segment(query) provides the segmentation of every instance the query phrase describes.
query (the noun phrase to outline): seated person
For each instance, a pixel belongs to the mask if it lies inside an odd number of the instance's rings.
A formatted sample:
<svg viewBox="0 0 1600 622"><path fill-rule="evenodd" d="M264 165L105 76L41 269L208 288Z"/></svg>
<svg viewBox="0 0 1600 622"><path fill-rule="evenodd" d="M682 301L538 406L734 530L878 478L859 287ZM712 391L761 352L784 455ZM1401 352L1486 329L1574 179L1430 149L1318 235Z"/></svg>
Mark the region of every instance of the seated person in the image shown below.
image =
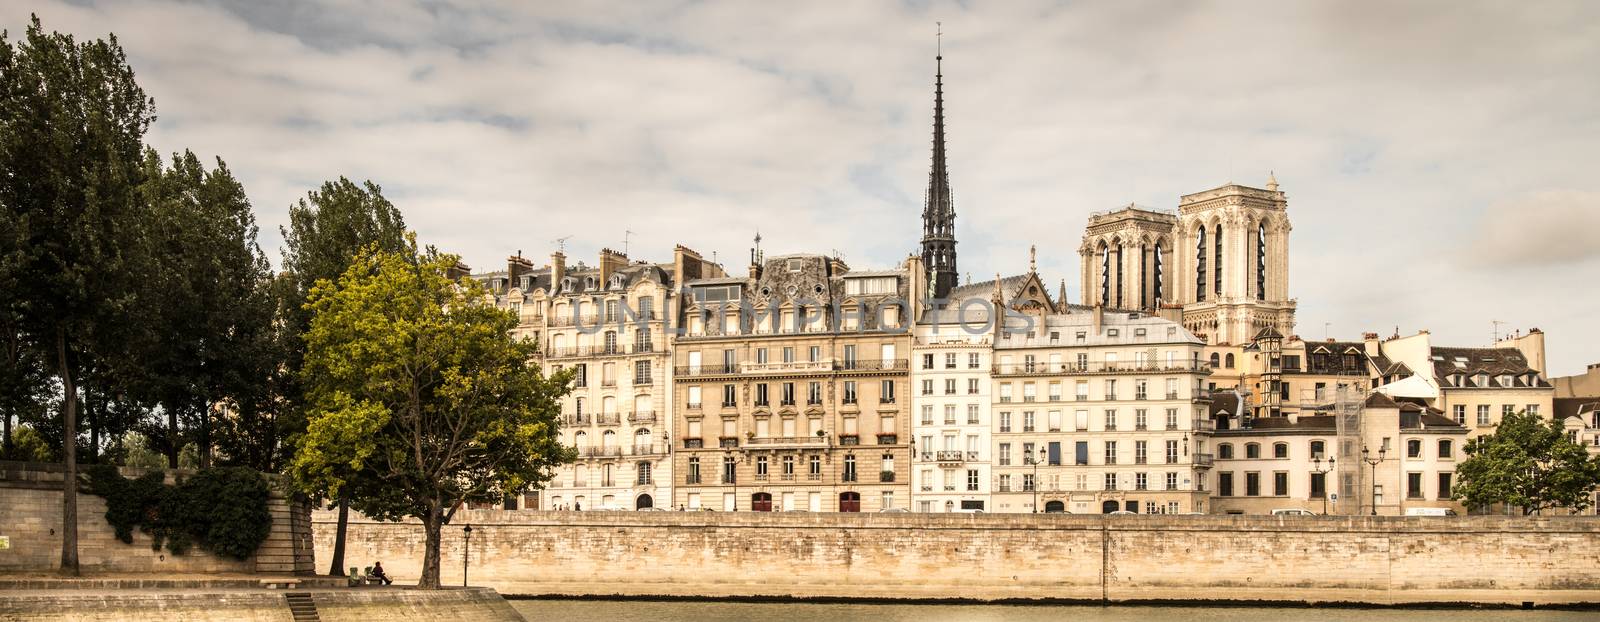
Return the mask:
<svg viewBox="0 0 1600 622"><path fill-rule="evenodd" d="M386 575L381 565L381 562L375 562L370 575L373 578L381 580L386 585L392 584L392 579Z"/></svg>

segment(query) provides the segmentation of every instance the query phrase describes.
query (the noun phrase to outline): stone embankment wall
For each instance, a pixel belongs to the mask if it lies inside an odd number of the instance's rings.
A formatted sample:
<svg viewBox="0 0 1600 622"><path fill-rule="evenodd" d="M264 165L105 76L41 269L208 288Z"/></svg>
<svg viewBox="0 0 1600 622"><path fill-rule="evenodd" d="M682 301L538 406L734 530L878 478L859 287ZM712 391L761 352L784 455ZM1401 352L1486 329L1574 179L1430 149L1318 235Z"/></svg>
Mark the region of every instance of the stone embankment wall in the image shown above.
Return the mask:
<svg viewBox="0 0 1600 622"><path fill-rule="evenodd" d="M151 551L149 536L135 531L132 545L117 540L111 525L105 520L105 499L85 492L77 495L80 569L85 572L236 573L304 574L312 572L310 509L308 503L289 500L275 489L267 505L273 519L271 533L254 556L244 561L220 557L195 548L178 557L164 550ZM61 493L63 468L60 464L0 462L0 536L9 537L9 549L0 550L0 573L49 572L60 568L62 511ZM122 469L123 476L136 477L144 472L138 469Z"/></svg>
<svg viewBox="0 0 1600 622"><path fill-rule="evenodd" d="M70 612L70 620L116 622L200 622L211 621L294 622L283 592L259 590L204 591L72 590L44 590L15 593L0 592L0 620L22 622L62 620L62 612ZM525 619L491 589L477 588L434 591L383 589L309 592L322 622L416 622L428 620L459 622L498 622L519 621Z"/></svg>
<svg viewBox="0 0 1600 622"><path fill-rule="evenodd" d="M470 555L469 580L509 595L748 596L919 599L1138 601L1274 601L1394 603L1600 603L1600 521L1593 518L1160 516L898 514L543 512L481 510L460 512L444 533L443 582L460 583L464 548ZM378 560L402 582L416 579L424 546L421 527L413 523L380 523L352 515L346 565L367 566ZM312 517L319 556L332 551L335 514L317 511ZM460 527L473 525L469 547Z"/></svg>

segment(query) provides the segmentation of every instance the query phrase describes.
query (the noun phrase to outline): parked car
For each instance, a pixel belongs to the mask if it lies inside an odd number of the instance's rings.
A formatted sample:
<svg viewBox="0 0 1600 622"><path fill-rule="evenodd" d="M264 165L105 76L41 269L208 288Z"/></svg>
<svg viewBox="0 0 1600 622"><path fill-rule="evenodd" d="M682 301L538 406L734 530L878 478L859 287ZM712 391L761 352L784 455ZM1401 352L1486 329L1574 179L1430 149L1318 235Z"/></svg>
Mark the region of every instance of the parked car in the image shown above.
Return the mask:
<svg viewBox="0 0 1600 622"><path fill-rule="evenodd" d="M637 511L644 511L657 512L668 511L668 508L656 507L646 507L642 508L638 508Z"/></svg>
<svg viewBox="0 0 1600 622"><path fill-rule="evenodd" d="M880 513L908 513L911 511L907 508L886 508L880 510Z"/></svg>
<svg viewBox="0 0 1600 622"><path fill-rule="evenodd" d="M1275 516L1313 516L1317 514L1308 510L1296 508L1287 508L1285 509L1275 509L1271 510L1271 514Z"/></svg>
<svg viewBox="0 0 1600 622"><path fill-rule="evenodd" d="M1118 511L1109 512L1108 515L1135 515L1138 513L1134 512L1125 510L1116 510Z"/></svg>
<svg viewBox="0 0 1600 622"><path fill-rule="evenodd" d="M1442 517L1458 515L1456 511L1449 508L1430 508L1423 507L1419 508L1407 508L1405 512L1405 516L1437 516Z"/></svg>

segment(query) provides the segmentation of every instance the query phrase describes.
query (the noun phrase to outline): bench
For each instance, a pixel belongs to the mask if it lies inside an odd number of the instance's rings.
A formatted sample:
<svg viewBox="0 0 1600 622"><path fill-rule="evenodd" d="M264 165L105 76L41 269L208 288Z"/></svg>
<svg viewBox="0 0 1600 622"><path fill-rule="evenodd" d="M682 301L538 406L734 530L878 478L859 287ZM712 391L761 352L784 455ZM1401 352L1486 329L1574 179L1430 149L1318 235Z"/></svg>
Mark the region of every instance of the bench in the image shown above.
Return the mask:
<svg viewBox="0 0 1600 622"><path fill-rule="evenodd" d="M260 585L267 589L294 589L299 587L300 580L291 578L278 578L276 579L264 579L260 580Z"/></svg>
<svg viewBox="0 0 1600 622"><path fill-rule="evenodd" d="M371 575L371 567L367 567L359 571L354 567L350 567L350 573L347 577L350 587L357 587L371 585L383 585L382 579Z"/></svg>

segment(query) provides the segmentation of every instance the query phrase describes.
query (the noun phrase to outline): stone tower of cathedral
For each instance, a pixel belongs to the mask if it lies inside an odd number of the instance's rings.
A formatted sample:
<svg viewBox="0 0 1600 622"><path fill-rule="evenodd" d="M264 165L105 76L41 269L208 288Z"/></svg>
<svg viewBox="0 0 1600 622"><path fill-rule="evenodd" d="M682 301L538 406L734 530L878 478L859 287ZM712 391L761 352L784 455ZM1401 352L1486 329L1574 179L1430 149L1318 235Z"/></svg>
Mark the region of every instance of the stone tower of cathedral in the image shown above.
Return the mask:
<svg viewBox="0 0 1600 622"><path fill-rule="evenodd" d="M957 284L957 272L954 206L947 172L942 99L942 53L936 56L936 81L932 159L923 215L923 234L921 242L921 254L923 265L927 268L930 294L936 298L945 298Z"/></svg>
<svg viewBox="0 0 1600 622"><path fill-rule="evenodd" d="M1242 344L1250 341L1264 329L1271 328L1283 335L1294 334L1296 302L1288 296L1288 241L1291 228L1286 210L1287 198L1272 175L1264 189L1231 184L1181 197L1177 215L1174 256L1174 301L1183 306L1182 323L1196 334L1205 334L1211 344Z"/></svg>

